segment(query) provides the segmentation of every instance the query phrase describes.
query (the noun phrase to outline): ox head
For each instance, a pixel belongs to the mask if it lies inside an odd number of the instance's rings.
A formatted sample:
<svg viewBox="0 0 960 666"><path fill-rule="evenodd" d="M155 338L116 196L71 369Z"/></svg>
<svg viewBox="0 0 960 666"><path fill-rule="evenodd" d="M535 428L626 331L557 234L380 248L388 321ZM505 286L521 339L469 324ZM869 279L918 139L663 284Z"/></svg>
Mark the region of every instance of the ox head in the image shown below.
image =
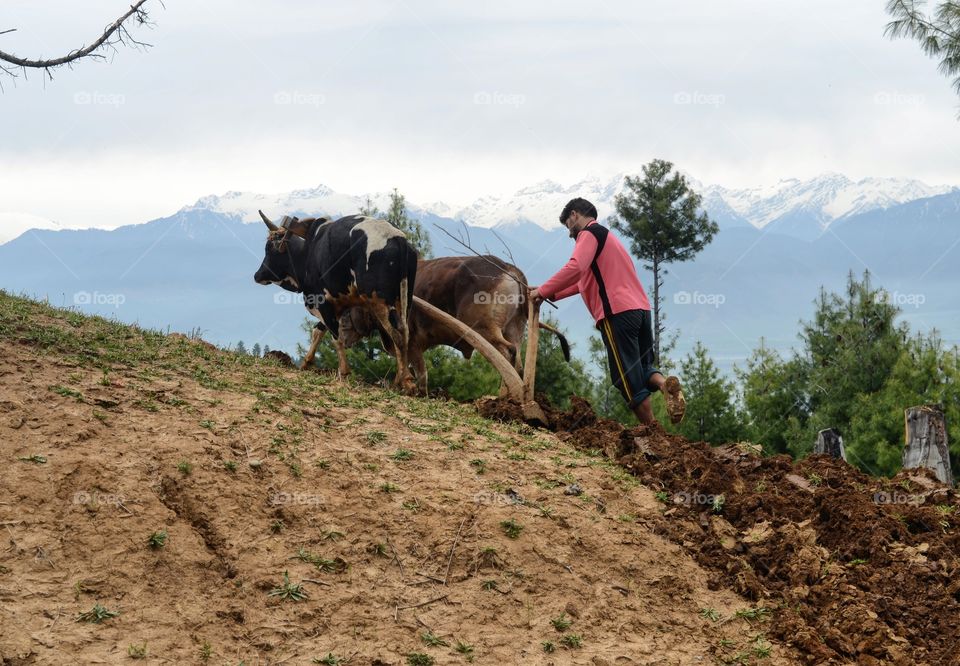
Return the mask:
<svg viewBox="0 0 960 666"><path fill-rule="evenodd" d="M295 256L302 251L305 238L310 226L309 221L302 221L294 217L285 216L279 225L274 224L262 211L258 211L268 229L264 258L254 277L255 282L262 285L275 284L291 291L301 291L295 263Z"/></svg>

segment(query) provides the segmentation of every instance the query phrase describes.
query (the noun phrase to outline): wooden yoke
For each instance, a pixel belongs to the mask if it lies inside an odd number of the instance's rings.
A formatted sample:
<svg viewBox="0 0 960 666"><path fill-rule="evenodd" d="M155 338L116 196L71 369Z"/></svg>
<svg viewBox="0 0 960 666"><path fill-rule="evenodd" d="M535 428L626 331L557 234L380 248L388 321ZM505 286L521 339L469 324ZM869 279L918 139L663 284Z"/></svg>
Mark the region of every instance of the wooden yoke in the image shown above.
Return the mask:
<svg viewBox="0 0 960 666"><path fill-rule="evenodd" d="M435 321L451 329L488 360L499 373L506 387L508 396L521 405L525 419L547 424L545 415L537 403L531 399L527 401L525 387L518 373L508 360L477 332L459 320L415 295L413 301L421 311ZM534 347L533 358L535 364L536 352ZM530 358L529 346L526 358Z"/></svg>

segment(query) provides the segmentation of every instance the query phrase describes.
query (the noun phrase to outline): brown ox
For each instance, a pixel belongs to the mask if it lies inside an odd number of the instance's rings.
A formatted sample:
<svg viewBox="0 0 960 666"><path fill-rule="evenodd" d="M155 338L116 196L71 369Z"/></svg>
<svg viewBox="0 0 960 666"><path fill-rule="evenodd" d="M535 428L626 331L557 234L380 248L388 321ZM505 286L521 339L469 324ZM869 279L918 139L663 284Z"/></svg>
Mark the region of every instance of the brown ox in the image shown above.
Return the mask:
<svg viewBox="0 0 960 666"><path fill-rule="evenodd" d="M475 330L509 361L522 376L520 348L527 322L526 277L520 269L496 257L495 256L449 257L418 261L414 294ZM410 315L409 359L417 379L418 389L425 394L427 388L427 372L424 360L424 351L441 344L457 348L467 359L475 350L460 335L427 315L415 303ZM343 314L340 321L339 354L376 330L374 320L362 310L353 308ZM566 361L570 359L569 344L563 335L553 327L540 322L540 327L558 336ZM381 335L386 350L390 352L390 340Z"/></svg>

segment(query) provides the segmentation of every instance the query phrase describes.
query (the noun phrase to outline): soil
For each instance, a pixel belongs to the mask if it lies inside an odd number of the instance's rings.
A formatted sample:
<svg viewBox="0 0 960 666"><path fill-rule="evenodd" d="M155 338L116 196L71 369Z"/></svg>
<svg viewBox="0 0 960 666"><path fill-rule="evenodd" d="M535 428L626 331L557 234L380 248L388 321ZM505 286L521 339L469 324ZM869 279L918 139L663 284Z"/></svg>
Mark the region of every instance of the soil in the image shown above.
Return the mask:
<svg viewBox="0 0 960 666"><path fill-rule="evenodd" d="M960 506L956 492L937 483L931 471L905 470L893 479L869 477L841 460L815 455L796 463L788 456L761 457L756 446L744 442L716 447L669 434L658 426L624 428L618 423L597 418L586 401L573 396L571 409L561 412L547 407L552 429L577 448L602 451L660 495L665 507L653 530L677 544L711 574L711 588L729 588L771 610L770 634L798 649L808 663L911 664L960 664ZM480 405L481 412L493 418L512 418L509 407L488 402Z"/></svg>
<svg viewBox="0 0 960 666"><path fill-rule="evenodd" d="M738 617L768 595L782 597L801 578L791 553L780 567L775 562L781 543L799 543L821 523L798 527L782 514L806 515L796 507L762 504L715 481L730 496L724 513L707 521L729 520L736 535L752 511L768 517L773 535L729 556L690 509L678 505L669 517L653 492L598 452L620 458L656 489L682 485L676 446L690 447L690 462L719 460L709 449L650 435L650 454L637 454L633 435L598 419L582 403L575 412L550 412L565 429L554 433L479 418L473 406L413 398L210 348L203 344L61 311L0 294L0 664L128 663L307 664L330 655L357 664L406 664L411 654L429 654L437 664L802 664L806 650L778 621L812 632L822 625L805 613L818 600L844 599L839 611L822 604L826 624L873 609L876 632L852 631L817 648L819 654L893 654L888 629L903 639L901 653L930 660L956 646L945 630L938 648L929 630L937 621L954 631L955 615L933 613L950 608L944 538L912 532L930 510L921 509L905 524L889 519L843 555L870 557L868 565L809 582L797 616L777 610L778 619ZM907 606L903 588L921 569L938 594L916 594ZM732 461L704 467L707 480L726 467L751 480L753 461ZM803 501L812 508L838 483L831 466L823 466L824 484ZM283 599L284 572L308 596L299 601ZM82 619L97 604L119 614L95 624ZM858 586L860 596L830 596L841 584ZM884 571L872 544L888 538ZM741 560L760 572L741 585ZM561 618L571 626L559 631L550 621ZM891 596L882 604L873 602L882 589Z"/></svg>

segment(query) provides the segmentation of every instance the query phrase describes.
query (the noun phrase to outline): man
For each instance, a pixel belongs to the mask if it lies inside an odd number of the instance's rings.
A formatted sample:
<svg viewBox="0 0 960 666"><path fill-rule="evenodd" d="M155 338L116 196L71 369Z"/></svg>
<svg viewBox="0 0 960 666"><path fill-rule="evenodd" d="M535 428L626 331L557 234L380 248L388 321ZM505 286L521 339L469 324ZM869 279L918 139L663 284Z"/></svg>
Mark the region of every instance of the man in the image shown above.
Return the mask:
<svg viewBox="0 0 960 666"><path fill-rule="evenodd" d="M568 229L576 244L571 258L554 276L541 285L530 289L529 296L538 302L542 300L558 300L580 293L600 332L607 350L611 376L613 382L641 423L655 424L650 398L653 391L663 391L671 421L676 424L682 420L685 410L685 402L678 378L674 376L666 377L654 366L653 340L649 302L629 255L619 240L605 227L596 222L597 210L593 204L581 197L568 202L560 215L560 220Z"/></svg>

